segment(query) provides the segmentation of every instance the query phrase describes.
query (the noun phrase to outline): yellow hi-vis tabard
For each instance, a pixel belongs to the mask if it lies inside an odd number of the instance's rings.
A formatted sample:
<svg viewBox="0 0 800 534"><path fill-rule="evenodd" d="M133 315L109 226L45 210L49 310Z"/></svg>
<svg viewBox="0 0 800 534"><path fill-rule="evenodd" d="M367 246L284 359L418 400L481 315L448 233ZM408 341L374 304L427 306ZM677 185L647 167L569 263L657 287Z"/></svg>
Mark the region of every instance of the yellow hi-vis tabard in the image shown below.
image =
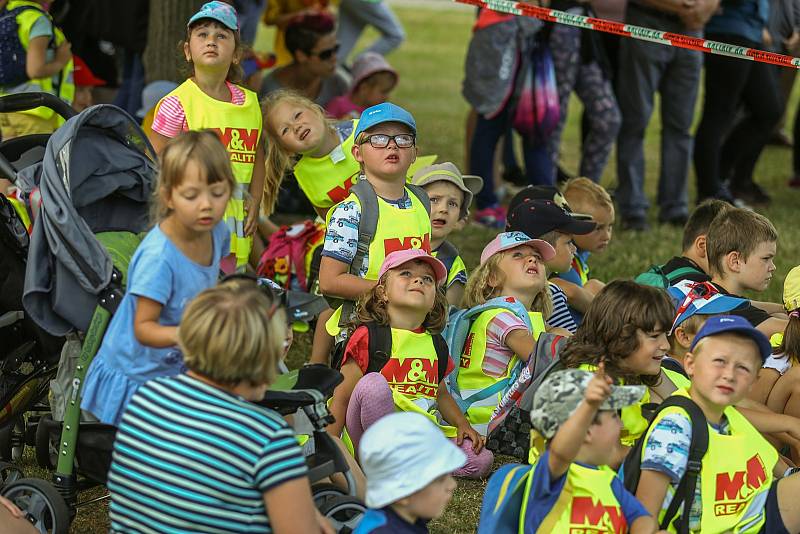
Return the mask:
<svg viewBox="0 0 800 534"><path fill-rule="evenodd" d="M243 270L247 264L252 246L252 237L245 237L244 230L245 215L244 202L254 171L257 150L261 141L262 116L256 93L240 87L245 95L244 105L239 105L214 99L202 91L193 80L188 79L167 96L174 95L178 97L184 110L189 130L212 129L218 134L230 157L231 166L238 186L232 195L225 212L225 220L231 232L231 253L235 253L237 270Z"/></svg>
<svg viewBox="0 0 800 534"><path fill-rule="evenodd" d="M518 358L514 356L509 363L503 376L497 377L486 374L483 370L483 361L486 350L488 326L493 318L503 312L514 313L505 308L497 308L485 311L479 315L472 324L466 339L459 362L459 368L457 383L461 398L466 399L479 392L510 376L511 371L518 362ZM467 409L466 416L471 425L482 435L486 435L488 424L494 410L498 405L505 391L501 390L494 394L482 399L475 400ZM532 325L532 334L535 340L545 329L545 324L541 312L528 312Z"/></svg>
<svg viewBox="0 0 800 534"><path fill-rule="evenodd" d="M555 503L536 531L537 534L587 533L596 534L625 534L628 530L627 522L618 500L611 487L612 482L616 476L615 472L606 466L595 468L581 465L573 462L568 469L565 484ZM525 520L533 479L532 475L527 478L520 511L518 533L523 534L530 531L525 529ZM530 468L535 469L535 465Z"/></svg>
<svg viewBox="0 0 800 534"><path fill-rule="evenodd" d="M700 479L702 510L700 528L696 532L706 534L729 532L758 534L765 522L765 505L773 479L773 469L778 459L778 451L731 405L723 412L729 423L730 435L722 435L712 429L708 431L709 439L707 451L703 458ZM664 409L657 415L650 428L655 428L657 422L669 413L682 413L689 417L684 410L677 406ZM679 389L673 394L690 397L686 389ZM660 511L659 522L666 511L666 507ZM674 490L670 487L667 494L671 496ZM671 524L669 531L676 532ZM664 499L668 505L670 499Z"/></svg>
<svg viewBox="0 0 800 534"><path fill-rule="evenodd" d="M74 100L75 88L73 80L73 63L71 59L60 72L49 78L44 78L26 81L20 89L27 92L34 92L39 91L53 94L70 103ZM42 16L43 6L38 2L23 0L10 0L5 9L9 11L22 6L30 6L36 9L26 9L18 13L16 17L18 28L18 38L23 48L28 51L30 32L35 22ZM45 107L39 107L34 109L20 112L47 120L51 119L55 113L52 109ZM53 47L58 48L66 40L63 32L55 26L50 15L45 15L50 19L54 35Z"/></svg>

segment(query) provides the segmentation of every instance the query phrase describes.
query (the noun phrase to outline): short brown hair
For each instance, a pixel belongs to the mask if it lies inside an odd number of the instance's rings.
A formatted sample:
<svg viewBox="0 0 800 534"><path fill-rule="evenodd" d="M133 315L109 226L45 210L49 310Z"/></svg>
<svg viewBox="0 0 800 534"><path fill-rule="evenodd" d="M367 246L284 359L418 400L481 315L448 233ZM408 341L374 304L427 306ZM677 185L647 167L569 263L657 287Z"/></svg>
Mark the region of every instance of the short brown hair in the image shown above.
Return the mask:
<svg viewBox="0 0 800 534"><path fill-rule="evenodd" d="M223 284L204 291L188 304L184 312L178 330L179 345L184 354L184 362L189 369L222 384L233 385L246 381L254 385L268 384L273 381L285 338L287 325L284 311L269 293L263 291L253 284Z"/></svg>
<svg viewBox="0 0 800 534"><path fill-rule="evenodd" d="M608 192L600 185L585 177L576 177L567 181L563 188L563 195L572 210L579 212L581 211L580 207L584 207L588 205L598 205L609 209L613 209L613 202Z"/></svg>
<svg viewBox="0 0 800 534"><path fill-rule="evenodd" d="M731 252L740 252L745 262L760 244L766 242L772 243L777 241L778 235L777 231L773 225L766 217L749 210L738 208L732 208L722 212L714 218L708 230L706 248L709 266L712 274L724 274L725 257Z"/></svg>
<svg viewBox="0 0 800 534"><path fill-rule="evenodd" d="M690 215L684 227L682 241L682 251L686 251L690 249L699 236L708 234L712 221L720 214L732 208L730 204L721 200L715 199L707 199L696 207Z"/></svg>

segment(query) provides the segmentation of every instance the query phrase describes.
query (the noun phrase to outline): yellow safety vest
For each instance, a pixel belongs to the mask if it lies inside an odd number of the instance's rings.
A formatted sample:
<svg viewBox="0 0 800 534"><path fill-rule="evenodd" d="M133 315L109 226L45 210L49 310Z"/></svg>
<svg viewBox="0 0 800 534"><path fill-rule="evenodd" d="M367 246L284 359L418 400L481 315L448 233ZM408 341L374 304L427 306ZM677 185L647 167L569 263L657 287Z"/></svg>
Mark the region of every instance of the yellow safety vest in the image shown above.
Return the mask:
<svg viewBox="0 0 800 534"><path fill-rule="evenodd" d="M440 427L447 437L455 437L456 433L455 427L442 424L434 413L439 384L442 378L438 376L439 363L431 334L427 332L418 333L407 330L391 328L392 351L389 359L380 372L386 379L391 389L395 406L398 411L411 411L423 414Z"/></svg>
<svg viewBox="0 0 800 534"><path fill-rule="evenodd" d="M572 269L579 275L581 282L581 286L585 285L588 281L588 276L589 268L588 264L584 263L577 255L574 255L572 263Z"/></svg>
<svg viewBox="0 0 800 534"><path fill-rule="evenodd" d="M699 533L710 534L727 532L742 533L758 533L765 522L765 504L773 479L773 469L778 459L778 451L731 405L724 412L730 426L731 435L722 435L709 428L709 446L702 462L700 480L702 511ZM669 413L685 413L680 407L671 407L662 411L653 422L651 430L659 420ZM687 390L679 389L673 394L689 397ZM658 516L660 521L666 511L665 507ZM670 524L670 531L675 532L674 528ZM669 494L673 491L670 487Z"/></svg>
<svg viewBox="0 0 800 534"><path fill-rule="evenodd" d="M185 113L187 124L190 130L197 130L209 128L216 131L227 150L238 187L232 194L224 215L227 224L231 232L231 252L236 255L237 270L243 270L247 264L252 246L252 237L245 237L244 232L245 213L244 208L244 200L253 175L257 150L261 141L262 117L257 95L252 91L239 87L245 93L245 101L243 106L217 100L204 93L193 80L189 79L166 96L176 95L180 101Z"/></svg>
<svg viewBox="0 0 800 534"><path fill-rule="evenodd" d="M497 308L488 310L480 314L470 327L459 362L459 368L457 383L462 398L466 399L472 395L508 377L511 371L518 361L516 355L512 357L503 376L495 377L484 373L482 365L486 350L487 338L486 333L491 320L499 314L505 312L513 313L504 308ZM503 392L501 391L482 400L476 400L467 410L466 416L471 425L482 435L486 435L487 429L492 413L502 399ZM532 334L535 341L545 330L545 324L541 312L528 312L533 328Z"/></svg>
<svg viewBox="0 0 800 534"><path fill-rule="evenodd" d="M354 134L358 121L354 119L352 132L340 145L329 154L319 157L303 155L295 166L294 173L299 186L314 207L322 209L328 209L348 197L350 188L357 182L360 172L360 166L351 153L354 142Z"/></svg>
<svg viewBox="0 0 800 534"><path fill-rule="evenodd" d="M688 389L692 382L685 376L675 371L668 369L662 367L662 371L673 384L678 388Z"/></svg>
<svg viewBox="0 0 800 534"><path fill-rule="evenodd" d="M58 74L50 78L44 78L27 81L21 89L25 91L39 91L53 94L71 104L74 98L75 90L73 79L73 62L72 58ZM27 51L29 45L31 28L38 19L42 16L43 6L36 2L21 0L10 0L5 9L10 10L23 6L33 6L36 10L30 9L20 12L16 17L18 28L18 38L23 48ZM48 107L40 107L22 112L26 114L33 115L45 120L52 118L56 113ZM54 44L56 48L66 40L63 33L52 21L51 17L47 15L51 22L54 34ZM59 119L59 125L63 123L63 119Z"/></svg>
<svg viewBox="0 0 800 534"><path fill-rule="evenodd" d="M616 474L606 466L595 468L583 466L573 462L569 467L564 487L555 504L543 520L536 532L544 534L578 533L603 534L625 534L628 530L628 525L618 500L611 488L611 484ZM522 502L518 532L524 534L526 513L534 476L530 475L527 480Z"/></svg>
<svg viewBox="0 0 800 534"><path fill-rule="evenodd" d="M466 266L463 260L460 255L455 257L452 263L449 268L445 288L449 288L453 282L458 273L463 271L466 276ZM438 251L433 251L432 254L433 257L438 257Z"/></svg>
<svg viewBox="0 0 800 534"><path fill-rule="evenodd" d="M377 280L379 272L385 258L389 253L400 250L413 249L422 249L430 253L430 236L431 230L430 217L424 205L407 187L405 192L411 200L413 206L409 209L401 209L378 197L378 222L374 238L369 247L368 252L369 267L364 278L368 280ZM330 335L335 336L340 332L339 324L341 315L341 306L334 313L326 324L326 329ZM326 240L331 239L336 240L335 229L330 228L330 220L333 210L330 210L326 218L327 233ZM345 201L354 201L361 208L360 204L355 194L350 194Z"/></svg>

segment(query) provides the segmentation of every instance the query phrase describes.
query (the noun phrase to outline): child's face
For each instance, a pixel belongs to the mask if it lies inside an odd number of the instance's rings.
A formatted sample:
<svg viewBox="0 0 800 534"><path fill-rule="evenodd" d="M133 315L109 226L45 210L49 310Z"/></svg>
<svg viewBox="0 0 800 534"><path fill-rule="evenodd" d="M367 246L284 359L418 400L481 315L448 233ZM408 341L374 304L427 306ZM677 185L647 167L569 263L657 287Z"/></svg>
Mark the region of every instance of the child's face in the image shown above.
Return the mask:
<svg viewBox="0 0 800 534"><path fill-rule="evenodd" d="M537 249L529 245L520 245L520 246L501 252L502 256L498 264L499 270L503 273L504 279L503 287L506 293L519 291L527 294L540 292L546 282L547 272L541 256Z"/></svg>
<svg viewBox="0 0 800 534"><path fill-rule="evenodd" d="M191 61L194 65L195 69L199 68L209 70L224 70L226 74L234 60L236 45L234 32L216 21L206 21L191 29L189 40L184 46L184 53L187 61Z"/></svg>
<svg viewBox="0 0 800 534"><path fill-rule="evenodd" d="M198 232L210 232L222 218L231 193L228 183L223 181L209 184L205 173L194 160L190 159L185 169L181 183L166 192L166 205L172 212L169 217L175 217L179 223L191 231Z"/></svg>
<svg viewBox="0 0 800 534"><path fill-rule="evenodd" d="M762 291L767 288L776 269L774 262L777 246L777 242L761 242L746 260L739 260L739 272L738 281L741 286L754 291Z"/></svg>
<svg viewBox="0 0 800 534"><path fill-rule="evenodd" d="M396 84L396 78L391 72L379 72L369 77L360 83L356 91L357 97L362 102L365 107L370 107L387 101Z"/></svg>
<svg viewBox="0 0 800 534"><path fill-rule="evenodd" d="M387 181L405 181L408 170L410 166L416 158L416 149L415 145L403 148L399 148L395 139L389 139L388 144L382 148L372 147L373 143L378 144L379 138L373 139L371 144L370 137L378 135L392 136L401 135L414 135L409 127L401 123L389 122L377 125L361 136L361 140L353 146L353 154L356 161L363 164L366 175Z"/></svg>
<svg viewBox="0 0 800 534"><path fill-rule="evenodd" d="M571 267L574 254L576 250L572 235L559 232L557 238L553 244L556 254L552 259L547 262L547 267L550 272L560 273L567 272Z"/></svg>
<svg viewBox="0 0 800 534"><path fill-rule="evenodd" d="M613 410L602 410L597 413L597 421L592 424L589 429L588 435L591 439L591 444L592 450L602 455L605 458L597 458L597 460L605 460L597 463L600 465L608 465L617 456L616 452L620 445L620 435L622 427L622 422L617 412Z"/></svg>
<svg viewBox="0 0 800 534"><path fill-rule="evenodd" d="M687 373L692 379L692 392L711 405L720 408L735 404L745 397L756 380L761 363L758 347L753 340L730 334L720 334L705 338L699 342L694 351L687 354L684 364Z"/></svg>
<svg viewBox="0 0 800 534"><path fill-rule="evenodd" d="M426 520L436 518L442 515L444 511L451 499L457 484L455 480L450 474L439 476L424 488L404 499L403 503L409 515Z"/></svg>
<svg viewBox="0 0 800 534"><path fill-rule="evenodd" d="M592 219L597 225L594 231L588 234L573 236L574 242L578 249L594 253L598 253L604 251L607 247L612 237L614 217L614 209L603 206L592 206L590 207L582 207L580 212L590 215Z"/></svg>
<svg viewBox="0 0 800 534"><path fill-rule="evenodd" d="M638 347L633 353L621 361L621 365L628 371L637 375L647 375L652 376L660 373L662 359L663 359L670 347L665 330L660 329L650 332L646 332L638 328L636 334L637 335Z"/></svg>
<svg viewBox="0 0 800 534"><path fill-rule="evenodd" d="M431 206L431 223L432 231L431 236L434 241L444 240L452 231L461 229L461 210L464 197L464 193L452 183L440 180L426 185L424 188L430 198Z"/></svg>
<svg viewBox="0 0 800 534"><path fill-rule="evenodd" d="M289 102L282 102L277 104L267 118L280 143L286 151L296 154L301 154L312 152L321 144L325 134L325 123L322 117L309 108Z"/></svg>
<svg viewBox="0 0 800 534"><path fill-rule="evenodd" d="M401 265L389 271L385 288L385 294L387 301L387 307L411 309L427 312L433 308L436 290L436 279L434 271L428 263L418 260L414 260Z"/></svg>
<svg viewBox="0 0 800 534"><path fill-rule="evenodd" d="M92 86L76 86L72 106L75 111L79 112L93 105L93 101Z"/></svg>

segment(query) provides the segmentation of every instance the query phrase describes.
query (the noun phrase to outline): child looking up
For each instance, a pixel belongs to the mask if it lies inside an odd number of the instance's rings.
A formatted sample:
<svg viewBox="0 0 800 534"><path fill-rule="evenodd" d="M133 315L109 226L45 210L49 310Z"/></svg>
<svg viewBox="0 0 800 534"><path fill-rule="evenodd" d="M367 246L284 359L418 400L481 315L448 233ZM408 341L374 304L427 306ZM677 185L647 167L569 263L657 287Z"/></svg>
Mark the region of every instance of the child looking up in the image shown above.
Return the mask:
<svg viewBox="0 0 800 534"><path fill-rule="evenodd" d="M483 439L469 423L454 401L443 382L453 367L443 339L431 334L442 329L446 320L446 306L443 292L439 289L446 279L446 270L441 262L421 250L402 250L389 254L381 267L377 284L358 302L358 326L348 340L341 366L343 381L334 392L330 409L337 422L326 428L337 437L345 424L356 453L360 455L360 443L363 433L377 420L395 411L417 412L434 421L446 436L454 441L466 455L467 462L454 474L476 478L484 477L492 466L493 454L483 447ZM379 333L371 324L389 328L390 347L375 346ZM432 413L435 406L442 419Z"/></svg>
<svg viewBox="0 0 800 534"><path fill-rule="evenodd" d="M187 132L168 142L162 153L155 209L157 223L135 251L129 266L126 293L110 322L99 350L90 366L83 386L81 407L95 415L103 423L118 426L123 409L140 385L151 378L180 374L183 365L180 353L176 349L178 324L185 305L199 292L216 284L219 271L219 262L229 251L229 233L222 218L231 193L236 185L226 151L215 134L209 131Z"/></svg>
<svg viewBox="0 0 800 534"><path fill-rule="evenodd" d="M609 467L618 457L622 424L618 415L620 411L637 403L645 393L645 386L614 386L611 378L606 375L602 361L594 373L573 369L557 372L546 379L536 391L530 416L532 427L547 440L547 448L532 467L533 473L527 480L520 521L525 533L540 532L545 525L549 533L596 531L596 524L613 525L613 532L652 534L657 528L655 520ZM590 517L578 510L589 502L591 509L601 511L602 517Z"/></svg>
<svg viewBox="0 0 800 534"><path fill-rule="evenodd" d="M235 532L334 532L314 508L305 460L290 427L276 412L252 403L261 400L276 373L287 329L285 313L271 293L257 288L255 284L225 284L204 291L185 308L177 336L188 371L176 376L155 378L139 388L126 409L116 439L108 484L111 495L110 518L114 532L154 531L159 533L216 531Z"/></svg>
<svg viewBox="0 0 800 534"><path fill-rule="evenodd" d="M368 479L366 503L370 508L355 529L354 534L428 534L427 521L441 516L451 499L457 484L450 474L463 466L466 460L462 452L442 436L441 432L423 416L413 413L395 413L382 418L364 433L361 449L361 462Z"/></svg>
<svg viewBox="0 0 800 534"><path fill-rule="evenodd" d="M262 116L256 94L236 84L240 76L239 62L242 57L242 47L236 10L228 4L218 1L205 3L189 20L183 50L185 58L191 69L191 76L159 102L149 138L159 155L169 139L189 130L210 129L216 131L226 148L237 184L233 191L225 215L231 235L231 255L221 267L227 272L243 271L247 265L252 247L252 235L257 225L264 186L264 150L261 138ZM277 190L268 191L263 208L268 212L272 210Z"/></svg>
<svg viewBox="0 0 800 534"><path fill-rule="evenodd" d="M549 293L547 288L545 263L555 257L555 250L545 241L530 238L521 232L502 232L483 249L479 266L471 275L466 285L463 306L469 308L486 304L499 297L506 303L519 303L528 316L521 316L503 307L492 307L480 313L471 325L462 353L458 355L460 364L457 382L461 397L465 399L503 382L496 394L482 395L468 407L466 415L471 424L485 435L492 414L508 388L512 372L518 362L527 362L536 345L536 340L541 332L545 331L545 319L550 309Z"/></svg>
<svg viewBox="0 0 800 534"><path fill-rule="evenodd" d="M583 288L594 296L605 286L604 282L589 277L590 271L588 261L590 254L597 254L605 251L612 237L613 226L615 213L612 199L606 190L598 184L587 178L580 177L569 180L564 186L564 196L572 210L577 213L589 215L596 224L595 230L587 234L576 234L573 238L576 249L570 270L558 274L559 283L568 288L570 283ZM576 324L580 324L583 314L573 307L569 307Z"/></svg>
<svg viewBox="0 0 800 534"><path fill-rule="evenodd" d="M479 176L463 175L453 163L448 162L424 167L416 172L412 179L412 183L423 188L429 197L431 205L431 243L432 255L442 261L448 270L446 289L448 303L455 306L459 305L462 299L467 277L466 267L457 248L446 238L454 231L462 230L468 219L469 209L474 195L482 188L482 180Z"/></svg>
<svg viewBox="0 0 800 534"><path fill-rule="evenodd" d="M398 82L398 74L380 53L366 51L359 55L352 65L352 75L353 79L350 90L347 94L333 98L325 107L328 114L338 119L349 118L358 118L364 109L387 101Z"/></svg>

